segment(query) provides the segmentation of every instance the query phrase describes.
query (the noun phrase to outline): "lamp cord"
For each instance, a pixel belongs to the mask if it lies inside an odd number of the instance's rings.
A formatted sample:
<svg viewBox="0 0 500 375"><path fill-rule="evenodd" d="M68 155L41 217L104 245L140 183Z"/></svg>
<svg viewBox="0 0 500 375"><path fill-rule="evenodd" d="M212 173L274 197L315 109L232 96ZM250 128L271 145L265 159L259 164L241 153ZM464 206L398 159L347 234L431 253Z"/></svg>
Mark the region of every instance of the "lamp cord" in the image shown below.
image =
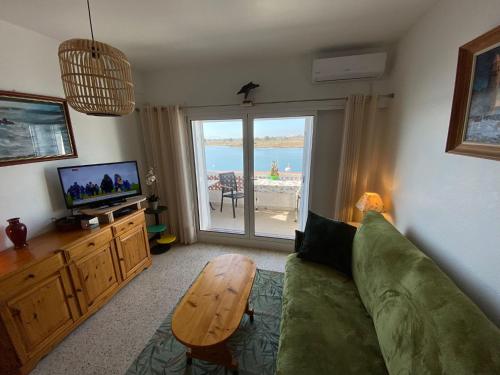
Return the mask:
<svg viewBox="0 0 500 375"><path fill-rule="evenodd" d="M89 0L87 0L88 11L90 27L92 39L92 40L94 44L94 38L92 22L91 15Z"/></svg>

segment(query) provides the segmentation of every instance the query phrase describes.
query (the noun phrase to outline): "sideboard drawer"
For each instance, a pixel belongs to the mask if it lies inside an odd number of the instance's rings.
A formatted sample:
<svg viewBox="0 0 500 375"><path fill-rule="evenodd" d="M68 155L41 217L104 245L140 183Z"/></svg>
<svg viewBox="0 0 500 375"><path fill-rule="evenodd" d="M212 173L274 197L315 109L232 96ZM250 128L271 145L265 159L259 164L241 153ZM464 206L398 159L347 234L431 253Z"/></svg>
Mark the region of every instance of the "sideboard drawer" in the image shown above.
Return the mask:
<svg viewBox="0 0 500 375"><path fill-rule="evenodd" d="M113 226L113 230L115 235L119 235L124 233L129 230L137 226L142 224L145 220L144 214L141 212L129 218L125 221L120 223Z"/></svg>
<svg viewBox="0 0 500 375"><path fill-rule="evenodd" d="M91 251L95 250L104 246L112 240L113 236L110 229L108 228L89 238L88 238L83 242L75 246L71 247L67 250L71 258L79 258L87 254Z"/></svg>
<svg viewBox="0 0 500 375"><path fill-rule="evenodd" d="M3 300L9 296L14 295L26 288L32 287L32 286L58 271L60 269L64 267L65 263L62 253L55 253L55 254L23 270L8 278L0 283L0 299Z"/></svg>

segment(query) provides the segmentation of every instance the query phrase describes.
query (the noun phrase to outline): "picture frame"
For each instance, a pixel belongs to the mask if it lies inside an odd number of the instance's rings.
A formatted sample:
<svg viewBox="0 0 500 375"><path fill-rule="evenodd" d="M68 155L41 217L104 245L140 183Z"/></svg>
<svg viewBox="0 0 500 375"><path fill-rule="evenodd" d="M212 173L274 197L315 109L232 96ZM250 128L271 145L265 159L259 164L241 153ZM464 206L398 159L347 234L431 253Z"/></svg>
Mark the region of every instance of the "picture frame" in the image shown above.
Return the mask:
<svg viewBox="0 0 500 375"><path fill-rule="evenodd" d="M68 106L66 100L62 98L7 91L0 91L0 167L21 164L78 157Z"/></svg>
<svg viewBox="0 0 500 375"><path fill-rule="evenodd" d="M500 26L497 27L460 47L459 51L454 92L446 149L446 152L496 160L500 160Z"/></svg>

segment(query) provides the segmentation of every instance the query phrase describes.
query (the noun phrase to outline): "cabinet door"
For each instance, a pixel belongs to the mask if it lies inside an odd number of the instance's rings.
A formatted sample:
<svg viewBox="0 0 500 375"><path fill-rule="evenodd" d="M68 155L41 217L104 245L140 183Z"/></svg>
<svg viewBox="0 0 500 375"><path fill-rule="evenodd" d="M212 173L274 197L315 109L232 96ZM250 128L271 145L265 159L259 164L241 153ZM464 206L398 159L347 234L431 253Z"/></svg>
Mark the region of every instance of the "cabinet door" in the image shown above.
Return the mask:
<svg viewBox="0 0 500 375"><path fill-rule="evenodd" d="M118 252L119 256L120 266L122 273L123 279L127 279L135 273L137 269L141 267L144 263L148 261L150 256L148 249L147 236L144 225L140 225L117 238Z"/></svg>
<svg viewBox="0 0 500 375"><path fill-rule="evenodd" d="M10 326L11 336L15 338L17 349L23 362L36 355L37 350L41 350L73 324L77 318L74 314L70 301L72 297L71 290L67 290L67 279L64 280L66 270L61 270L38 284L25 293L14 297L7 301L5 314Z"/></svg>
<svg viewBox="0 0 500 375"><path fill-rule="evenodd" d="M95 251L76 261L72 267L72 273L80 305L84 313L89 309L95 306L98 307L100 301L105 299L111 295L114 290L118 287L119 279L118 271L115 265L113 243L109 244Z"/></svg>

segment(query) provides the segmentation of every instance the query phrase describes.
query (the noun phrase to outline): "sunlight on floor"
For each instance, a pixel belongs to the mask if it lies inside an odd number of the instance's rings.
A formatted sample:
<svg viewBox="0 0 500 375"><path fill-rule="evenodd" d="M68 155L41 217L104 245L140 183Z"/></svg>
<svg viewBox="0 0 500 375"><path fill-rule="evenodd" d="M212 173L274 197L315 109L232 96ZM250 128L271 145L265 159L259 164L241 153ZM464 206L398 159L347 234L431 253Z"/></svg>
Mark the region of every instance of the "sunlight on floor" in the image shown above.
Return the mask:
<svg viewBox="0 0 500 375"><path fill-rule="evenodd" d="M255 211L255 231L258 236L286 238L293 238L295 233L295 229L297 229L296 214L295 210L282 210L260 209ZM215 209L211 211L211 231L220 231L244 234L244 210L241 206L235 209L236 218L233 218L232 210L231 206L224 205L221 213L219 204L215 203L213 205Z"/></svg>
<svg viewBox="0 0 500 375"><path fill-rule="evenodd" d="M270 217L274 220L287 221L288 215L289 214L280 213L278 214L273 215Z"/></svg>

